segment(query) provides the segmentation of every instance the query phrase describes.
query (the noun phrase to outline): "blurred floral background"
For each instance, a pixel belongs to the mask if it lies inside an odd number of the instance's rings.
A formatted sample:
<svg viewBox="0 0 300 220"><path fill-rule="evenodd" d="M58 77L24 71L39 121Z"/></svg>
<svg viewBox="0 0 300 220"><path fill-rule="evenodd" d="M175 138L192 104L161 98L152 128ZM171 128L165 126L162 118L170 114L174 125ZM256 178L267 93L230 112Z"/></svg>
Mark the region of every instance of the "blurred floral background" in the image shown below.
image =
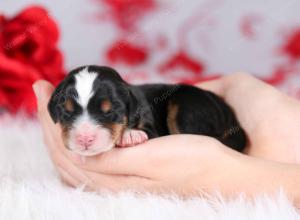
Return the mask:
<svg viewBox="0 0 300 220"><path fill-rule="evenodd" d="M171 83L176 82L194 83L239 71L248 72L255 75L300 99L300 0L251 0L246 1L230 0L74 0L40 0L36 1L24 0L0 0L0 110L15 113L23 109L30 114L35 112L35 101L31 85L36 79L45 79L56 85L70 69L87 64L109 65L117 69L127 81L134 83L165 82Z"/></svg>

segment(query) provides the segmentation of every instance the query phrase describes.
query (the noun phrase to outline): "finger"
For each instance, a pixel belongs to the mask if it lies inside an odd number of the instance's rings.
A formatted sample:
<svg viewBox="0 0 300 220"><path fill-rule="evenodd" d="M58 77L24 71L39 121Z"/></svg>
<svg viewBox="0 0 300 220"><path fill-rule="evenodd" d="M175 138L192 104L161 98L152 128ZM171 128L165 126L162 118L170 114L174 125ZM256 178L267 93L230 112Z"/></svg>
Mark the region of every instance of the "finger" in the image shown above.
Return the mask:
<svg viewBox="0 0 300 220"><path fill-rule="evenodd" d="M85 170L109 174L120 174L141 176L151 178L157 171L158 164L162 161L169 160L170 156L169 146L176 143L176 146L185 146L188 139L189 143L194 140L199 142L199 136L193 135L171 135L152 139L146 142L133 147L123 148L115 148L107 152L91 157L87 157L84 164L75 162L79 167Z"/></svg>
<svg viewBox="0 0 300 220"><path fill-rule="evenodd" d="M33 86L33 88L37 98L38 110L38 117L41 124L43 130L44 138L48 144L47 145L48 148L51 152L61 148L62 152L66 154L66 150L61 137L61 128L58 124L54 124L53 120L51 118L47 107L48 105L49 100L54 89L54 88L49 82L42 80L38 80L40 81L35 82Z"/></svg>
<svg viewBox="0 0 300 220"><path fill-rule="evenodd" d="M54 89L53 85L52 85L48 82L44 80L38 80L40 81L36 81L33 85L33 89L35 93L37 100L38 112L38 116L40 120L43 125L46 125L47 129L51 129L53 131L57 131L57 128L58 126L54 124L53 120L51 118L47 107L51 96Z"/></svg>
<svg viewBox="0 0 300 220"><path fill-rule="evenodd" d="M50 152L50 157L56 169L60 172L59 168L60 169L64 170L68 175L77 181L83 184L89 181L88 177L85 174L83 170L76 166L73 162L73 161L60 151L58 150L57 150L53 152Z"/></svg>
<svg viewBox="0 0 300 220"><path fill-rule="evenodd" d="M50 99L52 93L54 89L53 85L47 81L43 80L37 80L33 85L33 89L37 98L38 110L39 111L44 111L46 108L47 110L47 105Z"/></svg>
<svg viewBox="0 0 300 220"><path fill-rule="evenodd" d="M59 150L50 153L51 158L55 165L58 169L59 172L70 185L77 186L89 183L90 182L89 178L85 175L84 171L75 165L64 153Z"/></svg>
<svg viewBox="0 0 300 220"><path fill-rule="evenodd" d="M202 89L207 90L216 94L221 97L224 97L224 85L223 81L224 81L222 77L220 78L196 84L196 86L200 87Z"/></svg>
<svg viewBox="0 0 300 220"><path fill-rule="evenodd" d="M161 148L165 147L166 143L170 143L165 136L157 139L152 139L144 143L140 144L136 146L124 148L114 148L107 152L91 157L86 157L85 162L81 163L77 161L74 161L79 167L85 170L109 174L139 175L142 176L147 177L147 174L150 174L151 167L153 160L157 160L156 154L154 149L156 146Z"/></svg>
<svg viewBox="0 0 300 220"><path fill-rule="evenodd" d="M57 169L60 177L62 181L63 182L69 186L70 186L78 187L83 184L78 180L74 178L68 173L63 169L58 167Z"/></svg>
<svg viewBox="0 0 300 220"><path fill-rule="evenodd" d="M88 181L88 179L81 170L74 165L70 159L70 158L74 158L70 154L66 149L61 139L60 132L60 127L54 124L49 114L47 107L50 98L54 88L51 84L43 80L41 80L36 82L33 86L33 88L37 97L38 109L38 114L41 124L43 130L44 138L52 160L55 165L60 167L68 173L68 175L80 182Z"/></svg>
<svg viewBox="0 0 300 220"><path fill-rule="evenodd" d="M142 166L139 159L133 160L137 154L137 147L129 147L127 148L115 148L107 152L91 157L86 157L85 162L74 161L79 167L83 169L88 171L99 172L109 174L117 174L134 175L142 173L145 171ZM138 146L142 148L142 144ZM143 157L142 155L139 156Z"/></svg>
<svg viewBox="0 0 300 220"><path fill-rule="evenodd" d="M73 162L78 160L78 157L72 155L72 153L66 150L62 143L53 141L53 138L49 138L46 133L47 138L46 139L46 145L48 148L50 157L53 163L56 167L60 167L68 173L73 178L82 183L89 181L86 175L85 176L83 170L76 166ZM59 147L55 148L55 146L59 146L57 145L62 145Z"/></svg>
<svg viewBox="0 0 300 220"><path fill-rule="evenodd" d="M39 80L33 84L33 89L35 93L37 99L38 111L38 117L42 127L44 139L49 150L50 150L50 154L55 151L57 147L61 147L62 143L60 141L59 133L59 129L53 122L50 117L47 107L50 98L54 88L53 87L49 82L43 80Z"/></svg>
<svg viewBox="0 0 300 220"><path fill-rule="evenodd" d="M113 192L118 192L127 190L140 192L143 191L150 191L155 188L156 188L157 182L153 180L146 178L138 176L118 175L110 175L86 171L86 175L88 176L91 181L90 182L86 184L86 189L92 191L105 191L107 190Z"/></svg>

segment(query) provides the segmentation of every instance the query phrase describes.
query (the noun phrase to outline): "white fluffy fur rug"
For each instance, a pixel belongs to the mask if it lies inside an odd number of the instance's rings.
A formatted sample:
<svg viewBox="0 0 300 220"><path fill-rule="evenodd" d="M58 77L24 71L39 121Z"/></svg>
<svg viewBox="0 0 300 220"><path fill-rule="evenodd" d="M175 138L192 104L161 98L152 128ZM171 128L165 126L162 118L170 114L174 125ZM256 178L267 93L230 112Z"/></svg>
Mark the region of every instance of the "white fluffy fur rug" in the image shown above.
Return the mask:
<svg viewBox="0 0 300 220"><path fill-rule="evenodd" d="M0 186L0 219L7 220L15 219L17 220L26 219L31 220L70 219L74 220L85 219L91 220L98 219L104 220L111 219L141 219L145 220L150 219L182 219L186 220L197 219L215 220L250 219L300 219L300 216L286 198L283 193L278 193L278 197L275 200L267 197L262 197L258 198L253 202L246 201L241 197L235 200L226 202L220 197L208 200L199 198L183 201L175 197L168 198L146 195L142 197L138 197L128 192L118 195L99 195L83 192L79 189L74 189L67 187L60 183L48 157L42 141L40 129L38 123L34 121L19 119L12 119L8 117L0 120L0 173L1 177Z"/></svg>

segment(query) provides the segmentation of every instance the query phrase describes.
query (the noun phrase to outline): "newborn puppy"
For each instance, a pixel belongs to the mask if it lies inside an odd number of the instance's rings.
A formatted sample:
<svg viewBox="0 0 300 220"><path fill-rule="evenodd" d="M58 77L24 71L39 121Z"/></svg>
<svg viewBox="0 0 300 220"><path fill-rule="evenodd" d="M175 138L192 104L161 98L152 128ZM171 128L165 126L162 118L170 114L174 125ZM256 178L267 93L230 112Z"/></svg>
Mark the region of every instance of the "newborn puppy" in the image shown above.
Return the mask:
<svg viewBox="0 0 300 220"><path fill-rule="evenodd" d="M62 130L62 137L67 148L83 156L92 156L111 149L116 146L124 147L137 145L149 139L170 134L196 134L214 137L226 145L241 152L246 145L246 136L229 106L220 98L212 93L192 86L186 85L153 84L134 86L125 82L116 71L108 67L98 66L84 66L71 71L55 90L50 100L48 107L51 116L55 123L60 123Z"/></svg>

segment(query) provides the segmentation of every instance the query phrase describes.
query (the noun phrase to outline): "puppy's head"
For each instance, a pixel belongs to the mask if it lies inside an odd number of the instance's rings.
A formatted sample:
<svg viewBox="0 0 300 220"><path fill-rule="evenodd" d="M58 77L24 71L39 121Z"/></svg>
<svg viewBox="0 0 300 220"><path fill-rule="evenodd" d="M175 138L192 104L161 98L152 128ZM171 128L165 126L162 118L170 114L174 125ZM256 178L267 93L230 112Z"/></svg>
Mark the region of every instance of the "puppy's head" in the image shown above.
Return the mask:
<svg viewBox="0 0 300 220"><path fill-rule="evenodd" d="M91 156L108 150L114 147L121 137L128 123L130 112L136 104L133 99L127 83L123 81L117 72L112 69L107 67L89 66L84 66L76 69L70 72L68 76L61 82L54 92L50 100L48 107L51 116L55 123L60 123L63 131L63 139L67 148L79 154L86 156Z"/></svg>

